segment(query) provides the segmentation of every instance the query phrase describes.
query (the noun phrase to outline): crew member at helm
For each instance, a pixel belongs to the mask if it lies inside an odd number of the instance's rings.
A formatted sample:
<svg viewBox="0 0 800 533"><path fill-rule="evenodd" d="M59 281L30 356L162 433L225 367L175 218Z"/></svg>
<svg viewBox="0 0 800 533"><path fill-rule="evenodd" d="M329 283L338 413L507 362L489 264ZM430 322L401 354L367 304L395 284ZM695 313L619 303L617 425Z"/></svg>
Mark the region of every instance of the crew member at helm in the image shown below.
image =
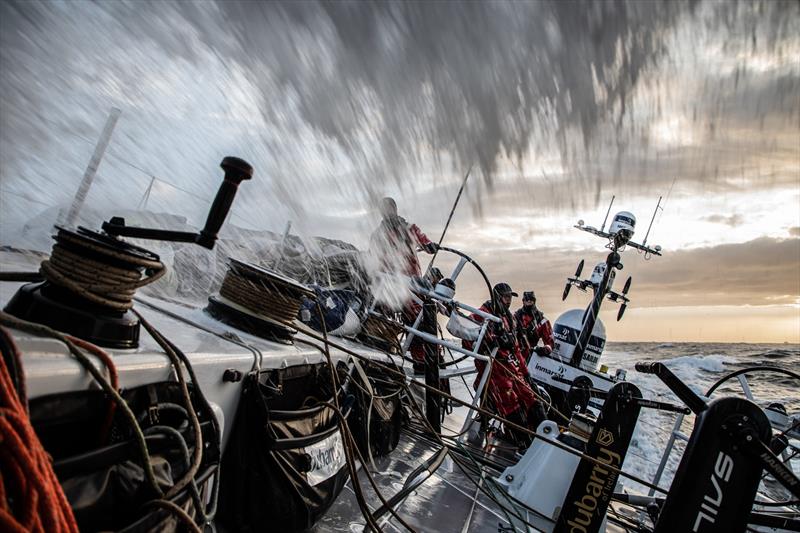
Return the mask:
<svg viewBox="0 0 800 533"><path fill-rule="evenodd" d="M380 208L382 219L380 225L372 234L370 240L370 250L377 255L384 271L404 274L408 276L421 276L419 261L416 255L416 248L419 247L427 253L434 254L438 246L424 234L417 225L409 223L397 214L397 206L395 200L389 197L381 199Z"/></svg>
<svg viewBox="0 0 800 533"><path fill-rule="evenodd" d="M525 360L523 364L527 365L527 358L535 351L539 356L550 355L554 346L554 342L552 326L550 322L537 307L535 294L533 290L523 292L522 305L514 314L517 330L517 337ZM541 340L543 346L538 346Z"/></svg>
<svg viewBox="0 0 800 533"><path fill-rule="evenodd" d="M434 254L438 246L424 234L417 225L409 223L397 214L397 206L395 200L389 197L384 197L380 203L380 210L382 217L380 225L372 234L370 240L370 249L377 257L382 271L393 274L400 274L411 277L421 277L421 272L416 252L417 246L429 254ZM424 344L421 338L415 337L409 347L414 363L414 370L419 373L424 372L425 364ZM422 307L409 298L403 306L402 315L403 322L408 325L413 324Z"/></svg>
<svg viewBox="0 0 800 533"><path fill-rule="evenodd" d="M496 348L490 376L487 386L490 402L501 417L534 430L546 415L542 406L528 383L528 370L522 360L520 348L514 330L514 320L510 310L512 298L517 295L507 283L497 283L492 290L492 300L487 301L479 308L484 312L493 314L502 320L501 324L494 322L488 327L480 353L488 355ZM507 432L520 446L527 446L531 440L528 436L507 428ZM477 359L475 363L478 373L474 385L476 389L486 363ZM474 313L471 318L477 322L482 322L483 318Z"/></svg>

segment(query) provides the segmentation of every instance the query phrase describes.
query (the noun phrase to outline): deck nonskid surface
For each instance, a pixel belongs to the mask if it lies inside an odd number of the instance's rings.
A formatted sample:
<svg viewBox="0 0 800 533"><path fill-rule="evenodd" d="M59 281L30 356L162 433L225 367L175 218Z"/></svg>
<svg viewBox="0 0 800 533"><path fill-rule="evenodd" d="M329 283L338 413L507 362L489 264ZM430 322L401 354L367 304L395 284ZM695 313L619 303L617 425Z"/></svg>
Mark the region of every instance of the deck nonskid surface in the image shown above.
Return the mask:
<svg viewBox="0 0 800 533"><path fill-rule="evenodd" d="M502 511L481 493L476 500L477 486L456 466L448 459L436 472L397 506L396 511L414 530L428 532L497 531L499 524L509 525L502 517ZM416 438L404 432L396 449L388 456L375 459L375 468L368 468L386 500L402 489L404 483L411 472L436 452L436 445ZM363 531L366 523L358 506L351 479L333 506L312 529L315 533L350 531ZM374 510L381 506L381 501L375 493L362 469L358 474L369 508ZM406 531L388 512L378 521L386 531Z"/></svg>

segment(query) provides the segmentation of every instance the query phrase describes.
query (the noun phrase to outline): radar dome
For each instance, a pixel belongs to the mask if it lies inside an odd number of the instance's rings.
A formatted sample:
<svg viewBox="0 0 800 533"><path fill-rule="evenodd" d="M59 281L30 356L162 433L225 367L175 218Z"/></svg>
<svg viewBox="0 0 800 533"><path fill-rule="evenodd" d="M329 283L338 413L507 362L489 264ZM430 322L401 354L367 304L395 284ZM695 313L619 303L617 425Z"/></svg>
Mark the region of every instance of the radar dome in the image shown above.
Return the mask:
<svg viewBox="0 0 800 533"><path fill-rule="evenodd" d="M570 361L578 340L582 326L584 309L573 309L567 311L558 317L553 326L554 348L551 357L565 361ZM604 348L606 340L606 332L602 321L598 318L595 324L580 365L585 370L596 371L599 366L599 360Z"/></svg>

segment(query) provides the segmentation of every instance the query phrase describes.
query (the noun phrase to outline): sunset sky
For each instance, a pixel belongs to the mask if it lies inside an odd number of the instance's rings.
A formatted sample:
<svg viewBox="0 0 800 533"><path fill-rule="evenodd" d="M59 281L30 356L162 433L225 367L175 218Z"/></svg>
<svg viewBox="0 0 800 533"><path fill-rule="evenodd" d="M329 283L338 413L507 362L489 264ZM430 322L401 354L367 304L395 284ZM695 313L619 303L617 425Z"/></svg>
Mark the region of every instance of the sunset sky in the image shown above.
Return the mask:
<svg viewBox="0 0 800 533"><path fill-rule="evenodd" d="M611 341L800 342L800 5L796 2L669 2L505 3L369 4L193 2L172 3L4 2L0 8L0 244L50 246L23 226L44 210L70 203L111 106L123 111L87 202L105 218L119 208L142 205L147 185L155 178L146 209L181 215L200 226L220 176L217 166L223 155L239 155L254 164L256 176L236 202L228 227L281 231L289 219L299 234L343 238L364 249L377 219L377 198L396 196L402 214L437 240L467 168L474 168L444 243L474 257L494 281L508 281L518 292L535 289L539 305L553 321L566 309L586 306L589 296L574 289L565 303L561 301L562 286L581 258L586 260L585 274L605 257L604 241L572 228L579 219L599 228L613 194L612 214L623 209L638 216L636 240L643 239L659 196L664 198L647 243L662 245L664 255L647 260L633 249L624 252L616 288L632 275L631 304L622 322L615 322L616 306L608 302L602 315ZM474 273L466 273L458 285L458 299L479 305L487 296Z"/></svg>

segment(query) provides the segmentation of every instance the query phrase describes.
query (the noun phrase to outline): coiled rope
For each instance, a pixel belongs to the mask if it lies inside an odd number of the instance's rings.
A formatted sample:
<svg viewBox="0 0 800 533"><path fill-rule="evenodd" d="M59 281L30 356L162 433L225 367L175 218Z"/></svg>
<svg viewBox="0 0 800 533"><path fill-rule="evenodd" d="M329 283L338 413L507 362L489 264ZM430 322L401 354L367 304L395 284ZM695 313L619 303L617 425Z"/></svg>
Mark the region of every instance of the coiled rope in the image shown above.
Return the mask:
<svg viewBox="0 0 800 533"><path fill-rule="evenodd" d="M262 269L244 268L244 264L238 262L229 269L224 278L220 291L221 296L245 308L253 313L280 323L292 323L297 317L302 305L302 297L304 293L294 287L280 277Z"/></svg>
<svg viewBox="0 0 800 533"><path fill-rule="evenodd" d="M54 237L57 243L53 246L50 258L43 261L40 266L40 271L46 280L68 290L93 303L118 311L124 312L133 307L132 299L137 289L154 282L165 274L166 270L162 262L129 253L122 249L116 249L99 241L92 241L78 234L61 230Z"/></svg>
<svg viewBox="0 0 800 533"><path fill-rule="evenodd" d="M386 317L370 311L362 324L362 333L367 336L376 338L382 341L390 348L390 352L397 354L401 352L401 346L399 340L399 336L403 331L403 325Z"/></svg>
<svg viewBox="0 0 800 533"><path fill-rule="evenodd" d="M73 513L53 470L50 459L30 424L25 399L19 397L5 361L5 357L0 357L0 464L2 472L0 476L0 530L11 532L55 532L79 532ZM2 345L8 347L16 368L22 368L19 353L10 335L5 328L0 327Z"/></svg>

